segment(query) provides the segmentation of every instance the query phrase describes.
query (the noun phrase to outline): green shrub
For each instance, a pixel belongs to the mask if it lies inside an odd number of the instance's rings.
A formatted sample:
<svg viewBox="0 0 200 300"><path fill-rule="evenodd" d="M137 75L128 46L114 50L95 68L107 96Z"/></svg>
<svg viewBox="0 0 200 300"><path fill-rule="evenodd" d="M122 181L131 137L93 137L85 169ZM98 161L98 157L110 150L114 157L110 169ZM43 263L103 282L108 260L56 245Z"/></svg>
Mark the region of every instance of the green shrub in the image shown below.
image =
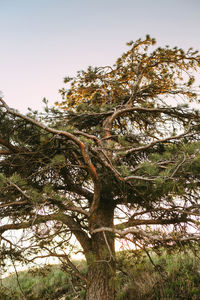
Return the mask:
<svg viewBox="0 0 200 300"><path fill-rule="evenodd" d="M163 250L157 255L150 251L150 254L155 265L153 265L145 253L141 251L128 251L117 253L117 272L115 280L116 292L115 300L150 300L175 299L196 300L200 299L200 262L198 258L193 255L191 251L183 252L176 252L170 254ZM27 300L37 300L41 299L45 300L50 299L54 300L65 295L65 300L83 300L85 296L85 290L81 286L79 280L76 280L58 266L51 266L47 268L32 269L27 272L19 272L19 279L20 285ZM22 293L17 283L16 276L12 275L2 280L2 285L0 288L0 300L22 300ZM86 275L87 271L85 262L78 262L81 273ZM72 286L72 282L76 290L75 294Z"/></svg>
<svg viewBox="0 0 200 300"><path fill-rule="evenodd" d="M138 256L128 252L122 255L122 260L119 256L119 267L121 271L117 276L117 300L123 300L128 299L132 300L147 299L182 299L195 300L200 299L200 262L198 258L193 255L189 250L187 253L181 252L182 253L167 254L164 250L160 256L151 253L151 254L155 267L152 264L144 254Z"/></svg>

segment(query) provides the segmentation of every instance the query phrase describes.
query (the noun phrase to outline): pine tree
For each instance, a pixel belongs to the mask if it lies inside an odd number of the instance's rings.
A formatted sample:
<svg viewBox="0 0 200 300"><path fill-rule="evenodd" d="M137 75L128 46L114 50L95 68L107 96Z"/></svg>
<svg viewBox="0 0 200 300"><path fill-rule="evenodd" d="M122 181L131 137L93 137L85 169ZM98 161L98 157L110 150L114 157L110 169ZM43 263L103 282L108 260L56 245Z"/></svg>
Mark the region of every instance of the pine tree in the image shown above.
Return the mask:
<svg viewBox="0 0 200 300"><path fill-rule="evenodd" d="M57 257L72 268L72 274L80 278L86 288L86 299L107 300L114 300L114 283L116 268L115 239L128 239L136 248L163 247L200 242L199 225L200 135L200 112L191 107L191 103L198 102L199 88L195 86L195 78L200 66L200 55L191 48L185 51L176 47L154 48L156 40L146 35L146 39L128 42L128 49L116 62L115 66L89 67L87 71L80 71L75 78L65 78L65 87L60 90L63 99L53 108L46 107L46 113L31 112L25 115L9 107L1 97L0 120L0 210L2 221L0 226L1 238L1 257L2 265L7 258L27 264L39 257ZM83 277L70 261L69 253L74 250L70 240L72 234L77 240L85 256L88 267L87 278ZM20 240L11 238L10 232L17 230L21 233Z"/></svg>

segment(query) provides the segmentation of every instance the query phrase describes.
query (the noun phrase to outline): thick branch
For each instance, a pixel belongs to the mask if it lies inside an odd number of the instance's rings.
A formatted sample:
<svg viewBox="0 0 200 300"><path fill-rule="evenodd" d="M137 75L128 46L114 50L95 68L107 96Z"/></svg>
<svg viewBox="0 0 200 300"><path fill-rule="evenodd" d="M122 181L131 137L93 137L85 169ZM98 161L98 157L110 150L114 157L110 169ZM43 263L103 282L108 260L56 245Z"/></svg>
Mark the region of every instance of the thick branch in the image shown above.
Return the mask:
<svg viewBox="0 0 200 300"><path fill-rule="evenodd" d="M12 151L7 151L9 150L5 151L7 150L0 150L0 155L9 155L13 153Z"/></svg>
<svg viewBox="0 0 200 300"><path fill-rule="evenodd" d="M100 227L102 228L98 228L92 231L91 234L93 234L101 232L105 232L105 231L114 233L123 238L127 235L129 234L133 234L139 238L141 238L149 242L157 242L184 241L194 240L196 241L200 240L200 235L198 234L192 234L184 235L186 234L172 235L168 234L167 236L164 232L164 235L156 233L155 236L152 232L148 232L138 229L134 228L130 228L132 227L122 230L118 230L114 228L104 227Z"/></svg>
<svg viewBox="0 0 200 300"><path fill-rule="evenodd" d="M169 137L162 139L157 140L150 143L146 145L135 148L127 149L129 150L124 151L124 154L122 155L127 155L132 153L135 152L146 150L157 144L162 143L164 143L168 141L179 139L182 137L189 136L193 135L193 133L191 133L189 135L190 129L185 132L181 134L174 136Z"/></svg>
<svg viewBox="0 0 200 300"><path fill-rule="evenodd" d="M50 214L52 215L38 216L37 217L37 218L30 219L29 221L25 222L17 223L7 224L0 226L0 233L2 233L8 230L14 230L25 229L33 226L39 224L44 223L48 221L55 220L58 218L58 214Z"/></svg>
<svg viewBox="0 0 200 300"><path fill-rule="evenodd" d="M83 231L79 223L74 220L71 216L68 216L64 214L58 213L54 214L51 214L43 216L39 215L37 217L30 220L26 222L17 223L7 224L0 226L0 233L2 233L8 230L16 230L29 228L35 225L41 224L46 222L55 220L59 221L68 226L70 230L76 237L85 252L89 251L91 245L90 244L90 240L88 236L85 231Z"/></svg>
<svg viewBox="0 0 200 300"><path fill-rule="evenodd" d="M134 226L145 225L166 225L179 224L185 222L195 222L195 221L189 218L187 218L184 216L185 217L180 217L165 219L140 219L130 220L126 222L119 224L114 227L117 229L121 229Z"/></svg>
<svg viewBox="0 0 200 300"><path fill-rule="evenodd" d="M9 202L4 204L0 204L0 208L8 207L13 206L19 205L23 205L28 203L29 202L25 200L23 201L17 201Z"/></svg>
<svg viewBox="0 0 200 300"><path fill-rule="evenodd" d="M57 130L53 128L47 126L43 124L42 123L22 114L17 111L10 108L1 97L0 100L1 104L2 103L3 107L5 107L9 113L15 116L17 116L25 120L50 133L58 135L63 136L73 141L81 150L84 161L87 167L94 184L94 195L93 202L91 208L91 214L98 206L98 205L100 197L100 188L99 184L98 175L96 169L91 161L89 156L88 151L84 143L79 140L76 136L66 131Z"/></svg>
<svg viewBox="0 0 200 300"><path fill-rule="evenodd" d="M5 140L1 138L0 139L0 144L4 146L10 150L12 154L13 153L17 153L21 150L17 147L12 145L12 144ZM3 154L10 154L10 152L2 150L1 151L0 153Z"/></svg>
<svg viewBox="0 0 200 300"><path fill-rule="evenodd" d="M152 108L134 107L127 107L129 108L124 108L116 110L111 116L107 117L107 118L104 122L104 128L106 135L107 139L110 135L110 133L112 129L112 125L115 119L116 119L120 116L125 114L138 111L139 112L158 113L164 113L170 115L179 117L183 117L194 118L194 117L195 116L190 113L182 113L177 111L175 107L167 108Z"/></svg>

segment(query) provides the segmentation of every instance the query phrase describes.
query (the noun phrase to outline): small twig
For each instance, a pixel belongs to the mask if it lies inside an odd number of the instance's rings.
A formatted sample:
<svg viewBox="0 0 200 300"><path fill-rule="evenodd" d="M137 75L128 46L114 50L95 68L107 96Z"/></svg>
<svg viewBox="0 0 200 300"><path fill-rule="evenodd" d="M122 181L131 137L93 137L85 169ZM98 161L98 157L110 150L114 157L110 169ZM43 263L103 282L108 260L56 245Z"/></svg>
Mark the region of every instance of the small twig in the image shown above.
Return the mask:
<svg viewBox="0 0 200 300"><path fill-rule="evenodd" d="M30 200L30 197L17 185L13 182L9 180L10 181L8 181L11 186L12 186L22 194L26 199Z"/></svg>
<svg viewBox="0 0 200 300"><path fill-rule="evenodd" d="M184 153L184 158L183 159L177 166L170 177L171 180L173 177L179 169L181 166L182 165L183 165L186 160L186 157Z"/></svg>
<svg viewBox="0 0 200 300"><path fill-rule="evenodd" d="M22 297L24 300L28 300L27 299L24 293L19 280L19 275L17 271L16 267L11 254L10 253L10 257L15 271L16 276L16 280L19 288L22 295Z"/></svg>

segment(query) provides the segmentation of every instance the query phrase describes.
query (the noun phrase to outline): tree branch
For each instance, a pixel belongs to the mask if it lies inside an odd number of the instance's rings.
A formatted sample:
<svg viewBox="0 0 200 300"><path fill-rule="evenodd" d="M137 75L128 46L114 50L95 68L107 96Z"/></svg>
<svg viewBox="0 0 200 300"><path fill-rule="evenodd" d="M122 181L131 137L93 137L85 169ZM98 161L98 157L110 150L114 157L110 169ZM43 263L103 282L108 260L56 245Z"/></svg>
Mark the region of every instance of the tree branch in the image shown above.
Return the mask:
<svg viewBox="0 0 200 300"><path fill-rule="evenodd" d="M185 234L181 235L182 234L176 235L166 235L164 232L163 235L157 233L154 235L153 236L152 232L147 232L139 229L133 228L127 228L123 230L118 230L114 228L105 227L101 227L101 228L94 229L91 233L91 235L97 233L101 232L105 232L105 231L114 233L123 238L127 235L129 234L133 234L138 237L141 238L145 239L149 242L159 242L181 241L185 241L192 240L199 241L200 239L200 234L196 234L196 233L188 235Z"/></svg>
<svg viewBox="0 0 200 300"><path fill-rule="evenodd" d="M25 229L33 226L36 225L50 221L56 220L61 222L69 227L71 232L74 234L84 250L86 253L91 246L89 237L88 236L85 231L81 228L80 224L74 220L71 216L68 216L59 212L58 213L46 215L37 215L37 217L30 220L26 222L17 223L7 224L0 226L0 233L2 233L8 230L14 230Z"/></svg>
<svg viewBox="0 0 200 300"><path fill-rule="evenodd" d="M10 152L11 150L11 153L16 153L20 152L20 148L17 147L12 145L12 144L5 140L1 138L0 139L0 144L4 146L10 150L9 153L8 151L1 150L0 154L10 154ZM1 102L1 98L0 100Z"/></svg>
<svg viewBox="0 0 200 300"><path fill-rule="evenodd" d="M146 150L157 144L161 143L165 143L165 142L177 139L180 139L182 137L188 136L186 137L193 135L193 133L190 133L189 135L190 129L187 130L187 131L181 134L174 136L169 137L162 139L157 140L150 143L146 145L135 148L127 149L129 150L124 151L123 155L127 155L132 153L135 152Z"/></svg>
<svg viewBox="0 0 200 300"><path fill-rule="evenodd" d="M91 207L91 215L98 206L100 198L100 188L98 176L96 169L90 159L87 148L84 143L79 140L76 136L66 131L57 130L46 125L42 124L42 123L22 114L15 110L14 110L8 106L2 98L0 98L0 102L1 102L3 107L5 107L8 112L13 115L21 118L50 133L58 135L63 136L73 141L81 150L84 161L87 167L94 184L94 194L93 201Z"/></svg>

